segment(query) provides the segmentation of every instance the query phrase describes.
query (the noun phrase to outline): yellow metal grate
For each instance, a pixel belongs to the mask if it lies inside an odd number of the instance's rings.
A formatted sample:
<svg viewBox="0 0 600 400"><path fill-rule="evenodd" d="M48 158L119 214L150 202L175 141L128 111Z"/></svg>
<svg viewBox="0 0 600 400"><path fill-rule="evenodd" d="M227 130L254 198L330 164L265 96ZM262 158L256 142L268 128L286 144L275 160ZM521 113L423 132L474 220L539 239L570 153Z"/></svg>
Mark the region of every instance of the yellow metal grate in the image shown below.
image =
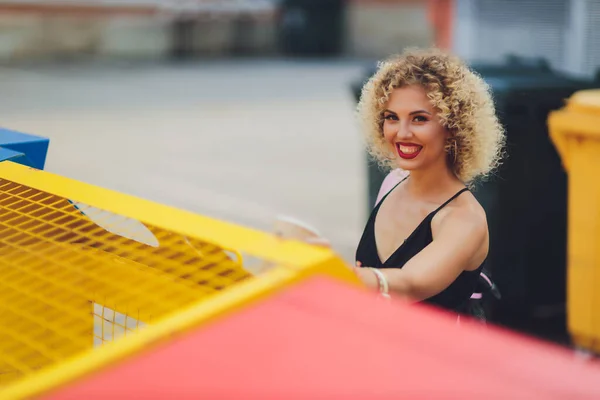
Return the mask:
<svg viewBox="0 0 600 400"><path fill-rule="evenodd" d="M278 238L272 235L158 204L10 162L0 162L0 399L26 398L43 393L150 347L179 333L236 309L306 277L317 274L325 274L343 281L357 283L356 277L332 251Z"/></svg>
<svg viewBox="0 0 600 400"><path fill-rule="evenodd" d="M104 211L1 178L0 183L0 386L54 364L83 351L114 340L181 308L252 276L242 266L238 256L218 246Z"/></svg>

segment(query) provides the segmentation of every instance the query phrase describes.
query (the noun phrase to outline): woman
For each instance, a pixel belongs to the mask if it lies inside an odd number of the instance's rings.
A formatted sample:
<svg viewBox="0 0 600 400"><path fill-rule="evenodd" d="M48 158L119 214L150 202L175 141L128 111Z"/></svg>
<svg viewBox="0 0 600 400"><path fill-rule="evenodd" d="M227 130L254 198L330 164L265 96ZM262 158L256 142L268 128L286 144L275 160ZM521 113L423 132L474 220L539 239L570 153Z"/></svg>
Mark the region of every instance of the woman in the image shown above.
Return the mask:
<svg viewBox="0 0 600 400"><path fill-rule="evenodd" d="M367 138L369 151L382 165L407 171L407 176L385 194L372 211L357 249L355 272L366 285L392 295L418 302L425 302L458 312L464 312L480 278L480 273L488 253L489 237L485 212L468 188L476 179L486 176L498 165L504 141L504 132L497 119L488 86L459 59L438 50L412 50L384 62L364 87L358 109Z"/></svg>

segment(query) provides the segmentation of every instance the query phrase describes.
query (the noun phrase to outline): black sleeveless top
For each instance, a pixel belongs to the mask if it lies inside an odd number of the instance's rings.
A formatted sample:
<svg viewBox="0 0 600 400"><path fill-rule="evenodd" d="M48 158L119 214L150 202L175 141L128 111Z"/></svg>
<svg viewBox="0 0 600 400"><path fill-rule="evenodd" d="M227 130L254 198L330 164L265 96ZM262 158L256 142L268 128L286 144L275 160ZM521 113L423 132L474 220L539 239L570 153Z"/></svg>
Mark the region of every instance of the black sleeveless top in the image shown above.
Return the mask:
<svg viewBox="0 0 600 400"><path fill-rule="evenodd" d="M376 245L374 224L380 206L390 193L406 179L405 178L387 193L376 206L373 210L367 222L356 252L356 261L366 267L383 268L401 268L413 257L433 241L431 226L432 219L440 210L468 189L462 189L435 210L426 216L423 220L399 248L395 250L389 258L383 262L380 260ZM451 285L436 295L425 300L424 302L455 311L462 312L467 306L470 298L476 288L480 273L485 262L474 271L463 271Z"/></svg>

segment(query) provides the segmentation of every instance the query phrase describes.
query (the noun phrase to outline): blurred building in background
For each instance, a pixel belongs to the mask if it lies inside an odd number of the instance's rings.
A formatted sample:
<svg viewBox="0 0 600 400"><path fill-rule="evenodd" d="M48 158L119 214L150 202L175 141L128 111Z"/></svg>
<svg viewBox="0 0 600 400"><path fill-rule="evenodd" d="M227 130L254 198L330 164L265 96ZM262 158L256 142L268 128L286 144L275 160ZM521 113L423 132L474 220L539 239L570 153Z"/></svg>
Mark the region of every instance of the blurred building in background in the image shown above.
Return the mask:
<svg viewBox="0 0 600 400"><path fill-rule="evenodd" d="M578 75L592 75L600 61L600 30L594 28L600 24L600 0L2 0L0 4L0 60L5 62L82 57L144 59L163 59L171 57L205 56L220 57L235 55L265 56L304 54L361 58L380 58L409 46L424 46L435 44L444 48L451 48L467 59L487 62L502 60L508 54L546 58L553 68Z"/></svg>
<svg viewBox="0 0 600 400"><path fill-rule="evenodd" d="M456 52L467 59L485 61L499 61L508 54L546 59L552 68L567 73L584 76L593 76L600 65L600 0L455 0L453 47Z"/></svg>
<svg viewBox="0 0 600 400"><path fill-rule="evenodd" d="M428 1L407 0L156 0L0 0L0 60L7 62L30 60L92 57L99 58L162 59L172 57L206 56L221 57L241 54L255 56L283 54L366 57L381 57L407 46L420 46L432 44L435 32L428 20ZM435 1L435 7L442 7L452 3L445 1Z"/></svg>

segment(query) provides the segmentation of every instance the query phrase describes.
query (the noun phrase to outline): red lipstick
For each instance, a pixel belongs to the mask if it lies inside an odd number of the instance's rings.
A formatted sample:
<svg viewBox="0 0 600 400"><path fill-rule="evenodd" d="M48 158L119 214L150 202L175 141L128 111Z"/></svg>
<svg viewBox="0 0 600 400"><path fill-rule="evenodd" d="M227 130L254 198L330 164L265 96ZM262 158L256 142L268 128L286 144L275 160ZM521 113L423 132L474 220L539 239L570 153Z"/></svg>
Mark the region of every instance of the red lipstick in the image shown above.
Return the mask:
<svg viewBox="0 0 600 400"><path fill-rule="evenodd" d="M396 143L397 152L400 157L404 159L413 159L418 156L422 148L422 146L411 143Z"/></svg>

